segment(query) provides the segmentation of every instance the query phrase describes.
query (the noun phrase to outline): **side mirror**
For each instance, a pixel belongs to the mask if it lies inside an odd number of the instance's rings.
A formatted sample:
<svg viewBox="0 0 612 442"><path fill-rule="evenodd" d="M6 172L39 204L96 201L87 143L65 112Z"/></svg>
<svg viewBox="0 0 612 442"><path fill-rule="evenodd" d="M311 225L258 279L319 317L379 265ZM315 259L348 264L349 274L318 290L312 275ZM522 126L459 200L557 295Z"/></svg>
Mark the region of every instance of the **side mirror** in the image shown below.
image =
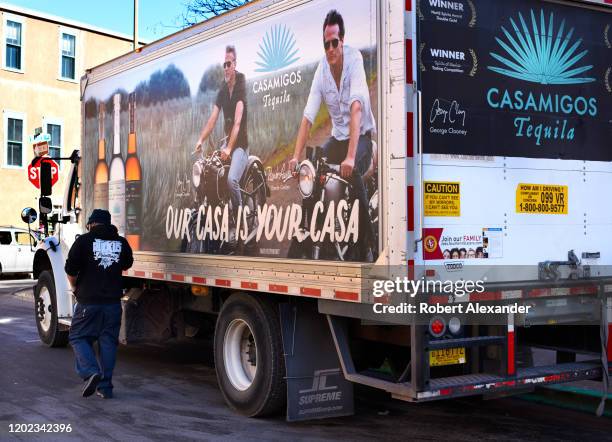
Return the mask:
<svg viewBox="0 0 612 442"><path fill-rule="evenodd" d="M41 214L47 214L52 212L53 206L52 199L47 196L42 196L39 200L39 210ZM42 185L41 188L42 190Z"/></svg>
<svg viewBox="0 0 612 442"><path fill-rule="evenodd" d="M21 213L21 217L22 221L28 224L32 224L33 223L37 220L38 216L37 211L34 209L30 207L23 209Z"/></svg>
<svg viewBox="0 0 612 442"><path fill-rule="evenodd" d="M47 161L41 161L40 168L40 185L41 197L46 197L52 194L52 177L51 164ZM49 213L47 212L42 212L42 209L40 213Z"/></svg>

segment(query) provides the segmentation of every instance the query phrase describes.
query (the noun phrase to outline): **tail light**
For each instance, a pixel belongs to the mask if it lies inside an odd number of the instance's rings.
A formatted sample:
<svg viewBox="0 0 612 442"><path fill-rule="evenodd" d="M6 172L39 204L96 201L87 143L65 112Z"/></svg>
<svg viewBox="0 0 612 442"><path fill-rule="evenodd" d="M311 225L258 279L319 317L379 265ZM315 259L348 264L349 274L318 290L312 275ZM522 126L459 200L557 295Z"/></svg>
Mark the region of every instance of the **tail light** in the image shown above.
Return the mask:
<svg viewBox="0 0 612 442"><path fill-rule="evenodd" d="M444 319L440 316L436 316L431 319L429 323L429 330L430 334L434 337L441 337L445 334L446 330L446 323Z"/></svg>

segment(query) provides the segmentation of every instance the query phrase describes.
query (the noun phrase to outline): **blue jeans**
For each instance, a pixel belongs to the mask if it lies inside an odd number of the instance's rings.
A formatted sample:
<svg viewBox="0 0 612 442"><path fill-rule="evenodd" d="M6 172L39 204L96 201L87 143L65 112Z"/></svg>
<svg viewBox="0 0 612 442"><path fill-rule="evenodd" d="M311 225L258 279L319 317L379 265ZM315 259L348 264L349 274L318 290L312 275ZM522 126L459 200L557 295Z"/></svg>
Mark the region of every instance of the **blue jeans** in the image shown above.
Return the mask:
<svg viewBox="0 0 612 442"><path fill-rule="evenodd" d="M97 389L108 391L112 391L112 375L116 360L116 354L118 343L118 338L121 324L122 310L121 303L104 305L90 305L76 304L69 335L69 340L75 354L75 366L77 374L84 380L97 373L101 375L101 380ZM99 363L96 357L93 345L94 341L98 341Z"/></svg>
<svg viewBox="0 0 612 442"><path fill-rule="evenodd" d="M235 147L231 155L231 163L227 177L228 189L230 193L230 198L232 205L232 209L234 216L237 216L238 207L242 205L242 201L240 187L240 181L248 165L249 154L247 149L240 147Z"/></svg>
<svg viewBox="0 0 612 442"><path fill-rule="evenodd" d="M362 177L367 171L370 166L372 154L372 145L370 133L359 136L355 157L355 164L352 177L348 180L352 183L351 199L358 199L359 205L359 233L357 243L359 253L358 260L363 261L367 260L367 254L373 235L371 223L368 212L369 206L367 191ZM322 148L322 155L326 157L329 164L341 164L345 159L348 152L348 148L349 140L338 140L331 136Z"/></svg>

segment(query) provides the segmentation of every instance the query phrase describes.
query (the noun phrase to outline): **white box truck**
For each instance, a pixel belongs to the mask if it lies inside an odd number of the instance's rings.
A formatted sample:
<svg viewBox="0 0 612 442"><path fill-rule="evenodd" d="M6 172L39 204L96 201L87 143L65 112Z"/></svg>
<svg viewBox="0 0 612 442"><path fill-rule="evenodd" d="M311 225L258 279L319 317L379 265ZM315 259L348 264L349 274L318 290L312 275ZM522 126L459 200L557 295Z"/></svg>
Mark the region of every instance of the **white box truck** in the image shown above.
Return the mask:
<svg viewBox="0 0 612 442"><path fill-rule="evenodd" d="M135 252L135 266L126 272L122 342L214 334L216 369L221 390L230 407L250 417L274 413L286 407L289 421L353 413L352 384L363 384L389 392L394 398L416 402L477 394L491 396L524 392L538 385L607 377L612 352L608 337L612 311L612 211L605 195L612 186L612 8L609 1L481 0L260 0L162 39L87 71L82 80L82 150L74 154L61 212L51 214L47 191L40 200L43 225L54 224L56 233L41 242L34 258L36 319L42 341L51 346L65 345L75 301L63 268L68 249L93 208L108 208L120 233L126 236ZM556 351L556 359L542 363L531 356L535 347Z"/></svg>

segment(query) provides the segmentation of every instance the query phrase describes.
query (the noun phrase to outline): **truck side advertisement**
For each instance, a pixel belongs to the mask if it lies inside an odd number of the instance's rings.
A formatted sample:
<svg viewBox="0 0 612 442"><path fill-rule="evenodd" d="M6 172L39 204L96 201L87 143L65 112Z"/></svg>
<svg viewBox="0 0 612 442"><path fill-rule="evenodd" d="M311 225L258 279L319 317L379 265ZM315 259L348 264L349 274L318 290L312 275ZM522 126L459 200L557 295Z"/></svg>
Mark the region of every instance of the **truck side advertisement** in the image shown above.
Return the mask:
<svg viewBox="0 0 612 442"><path fill-rule="evenodd" d="M582 7L578 15L575 7L554 2L469 0L440 1L436 0L420 0L419 5L419 37L418 58L423 97L424 145L427 153L605 161L612 161L612 150L608 146L612 135L612 14Z"/></svg>
<svg viewBox="0 0 612 442"><path fill-rule="evenodd" d="M202 41L185 44L183 48L87 86L85 94L85 122L83 170L84 209L88 214L94 207L109 208L115 224L136 250L148 251L372 262L378 256L378 220L377 125L378 118L377 31L377 2L373 0L319 0L285 11L264 22L255 22ZM322 32L325 19L339 26L327 36Z"/></svg>

